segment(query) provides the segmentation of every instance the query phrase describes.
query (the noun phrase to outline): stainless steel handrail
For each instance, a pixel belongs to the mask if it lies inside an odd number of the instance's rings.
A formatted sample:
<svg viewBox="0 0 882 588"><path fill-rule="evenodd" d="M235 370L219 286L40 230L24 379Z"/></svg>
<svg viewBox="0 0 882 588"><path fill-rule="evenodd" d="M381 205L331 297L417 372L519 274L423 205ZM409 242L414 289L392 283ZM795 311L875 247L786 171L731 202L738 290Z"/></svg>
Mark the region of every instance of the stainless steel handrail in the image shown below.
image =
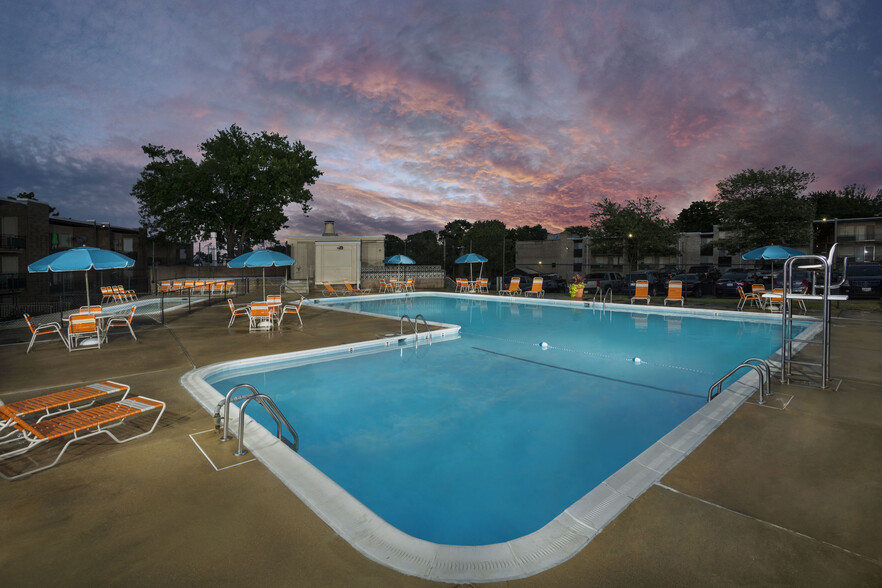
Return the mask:
<svg viewBox="0 0 882 588"><path fill-rule="evenodd" d="M758 373L759 381L759 395L758 404L765 404L764 396L771 396L770 384L771 378L771 369L769 365L765 360L757 358L748 358L708 388L708 403L718 394L722 391L722 383L742 368L752 368ZM717 393L713 394L715 389L717 389Z"/></svg>
<svg viewBox="0 0 882 588"><path fill-rule="evenodd" d="M226 442L232 438L229 434L229 407L231 402L244 401L240 409L238 436L239 441L238 450L234 454L238 456L247 453L244 447L244 419L246 406L252 400L257 400L260 405L264 407L277 424L277 437L288 445L282 434L282 424L284 424L292 436L293 442L289 445L297 452L299 448L299 437L295 430L287 420L270 397L260 393L251 384L239 384L230 389L223 400L219 402L214 415L216 425L216 429L220 429L220 409L224 408L223 419L223 434L219 441ZM236 397L232 396L235 391L243 388L248 389L249 393Z"/></svg>
<svg viewBox="0 0 882 588"><path fill-rule="evenodd" d="M424 316L421 314L416 315L412 320L407 314L401 316L400 321L400 335L404 335L403 329L405 318L411 327L415 336L415 344L418 348L419 340L419 336L418 325L420 318L426 327L427 337L431 346L431 331Z"/></svg>

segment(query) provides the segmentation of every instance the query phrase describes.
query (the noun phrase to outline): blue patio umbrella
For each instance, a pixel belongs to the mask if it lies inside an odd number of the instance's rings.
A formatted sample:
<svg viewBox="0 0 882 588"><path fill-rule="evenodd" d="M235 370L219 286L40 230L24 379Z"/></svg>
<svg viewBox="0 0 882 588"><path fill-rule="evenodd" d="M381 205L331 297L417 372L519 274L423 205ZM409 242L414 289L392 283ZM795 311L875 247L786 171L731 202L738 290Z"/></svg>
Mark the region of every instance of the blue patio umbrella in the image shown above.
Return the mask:
<svg viewBox="0 0 882 588"><path fill-rule="evenodd" d="M412 265L416 263L413 259L405 255L397 254L384 259L384 264L399 265L398 271L400 280L400 265Z"/></svg>
<svg viewBox="0 0 882 588"><path fill-rule="evenodd" d="M483 264L489 260L487 258L481 255L474 253L468 253L456 259L454 263L461 264L468 263L470 268L470 281L472 281L472 264L477 263L482 263L481 268L479 274L479 279L482 275L483 268Z"/></svg>
<svg viewBox="0 0 882 588"><path fill-rule="evenodd" d="M29 265L28 272L33 273L79 271L87 272L93 268L98 270L109 269L119 269L132 267L135 263L134 259L117 252L93 247L83 246L51 254ZM88 275L85 274L87 305L90 305L88 281Z"/></svg>
<svg viewBox="0 0 882 588"><path fill-rule="evenodd" d="M769 245L754 249L742 255L742 259L747 260L784 260L790 257L804 255L804 253L796 249L784 246L776 245ZM774 263L772 263L772 283L774 287Z"/></svg>
<svg viewBox="0 0 882 588"><path fill-rule="evenodd" d="M242 254L227 262L227 266L231 268L261 267L262 271L263 291L264 299L266 296L265 267L276 267L291 266L297 261L284 253L266 249L260 249Z"/></svg>

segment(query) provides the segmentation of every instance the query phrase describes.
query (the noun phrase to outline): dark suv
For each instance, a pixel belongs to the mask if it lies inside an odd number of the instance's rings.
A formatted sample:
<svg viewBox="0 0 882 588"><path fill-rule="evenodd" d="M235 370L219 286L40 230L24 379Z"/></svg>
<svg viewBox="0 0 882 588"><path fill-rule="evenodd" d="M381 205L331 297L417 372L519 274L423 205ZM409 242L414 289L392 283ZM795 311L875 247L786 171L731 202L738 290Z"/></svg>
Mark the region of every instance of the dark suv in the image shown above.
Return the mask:
<svg viewBox="0 0 882 588"><path fill-rule="evenodd" d="M622 275L617 272L590 272L585 277L585 290L592 291L600 290L604 292L609 289L612 289L614 293L619 293L625 290L626 284Z"/></svg>
<svg viewBox="0 0 882 588"><path fill-rule="evenodd" d="M632 272L626 276L625 281L629 288L629 292L633 295L636 289L636 281L647 281L649 284L649 291L651 296L655 296L662 292L664 285L662 281L656 273L652 271L635 271L637 272Z"/></svg>
<svg viewBox="0 0 882 588"><path fill-rule="evenodd" d="M878 263L858 263L848 265L846 269L846 279L842 287L843 292L851 298L880 298L882 295L882 264Z"/></svg>

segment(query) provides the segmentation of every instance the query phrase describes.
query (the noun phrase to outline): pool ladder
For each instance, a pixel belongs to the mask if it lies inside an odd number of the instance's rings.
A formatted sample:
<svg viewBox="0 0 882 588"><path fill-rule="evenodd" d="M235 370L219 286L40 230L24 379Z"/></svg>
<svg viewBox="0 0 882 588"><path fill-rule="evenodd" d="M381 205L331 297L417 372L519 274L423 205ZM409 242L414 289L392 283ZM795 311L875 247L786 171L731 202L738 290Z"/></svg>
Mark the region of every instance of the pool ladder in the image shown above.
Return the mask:
<svg viewBox="0 0 882 588"><path fill-rule="evenodd" d="M244 447L244 427L245 409L252 400L256 400L260 405L264 407L277 424L277 437L296 452L299 448L299 437L294 429L281 412L271 398L264 394L259 393L254 387L248 384L239 384L230 389L223 400L218 403L214 416L216 431L220 432L221 420L223 421L223 431L220 441L225 442L232 438L229 434L229 408L231 402L244 401L239 410L238 439L238 448L234 455L239 456L244 455L248 452ZM292 442L282 436L282 423L286 426L292 437ZM233 393L243 387L251 391L241 396L232 397ZM220 408L223 408L223 417L220 416Z"/></svg>
<svg viewBox="0 0 882 588"><path fill-rule="evenodd" d="M404 325L406 320L413 330L415 337L415 346L418 347L419 337L418 338L419 330L419 322L422 321L422 324L425 325L427 335L426 337L431 346L431 331L424 316L421 314L417 314L412 320L407 314L401 316L400 321L400 334L404 335Z"/></svg>
<svg viewBox="0 0 882 588"><path fill-rule="evenodd" d="M718 394L722 391L722 383L742 368L752 368L758 373L759 381L759 395L758 404L765 404L764 396L771 396L770 384L771 380L771 369L769 363L763 359L755 358L749 358L740 364L709 387L708 392L708 403Z"/></svg>
<svg viewBox="0 0 882 588"><path fill-rule="evenodd" d="M595 292L592 302L592 307L598 303L598 294L600 297L600 303L602 308L606 308L605 307L607 296L609 297L609 302L612 303L612 297L613 293L612 288L608 288L604 293L601 288L597 288Z"/></svg>

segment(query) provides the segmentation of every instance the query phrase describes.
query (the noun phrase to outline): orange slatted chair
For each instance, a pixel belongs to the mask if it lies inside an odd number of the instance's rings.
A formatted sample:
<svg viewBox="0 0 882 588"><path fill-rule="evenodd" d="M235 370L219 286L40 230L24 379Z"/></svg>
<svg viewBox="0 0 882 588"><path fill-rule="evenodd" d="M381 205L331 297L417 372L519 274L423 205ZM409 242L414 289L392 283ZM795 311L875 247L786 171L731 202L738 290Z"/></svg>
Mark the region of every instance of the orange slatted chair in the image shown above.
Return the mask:
<svg viewBox="0 0 882 588"><path fill-rule="evenodd" d="M498 293L501 295L516 295L520 293L520 277L512 277L510 281L508 289L504 290L500 290Z"/></svg>
<svg viewBox="0 0 882 588"><path fill-rule="evenodd" d="M370 289L365 289L353 287L349 281L344 280L344 285L348 293L353 294L366 294L370 292Z"/></svg>
<svg viewBox="0 0 882 588"><path fill-rule="evenodd" d="M30 315L25 312L24 319L32 334L31 340L26 352L29 353L36 341L38 337L45 335L50 335L54 333L57 333L64 343L66 347L70 347L66 339L61 326L58 322L50 322L39 324L35 324L31 319Z"/></svg>
<svg viewBox="0 0 882 588"><path fill-rule="evenodd" d="M534 277L532 285L530 290L524 292L525 295L534 295L538 297L544 297L544 291L542 288L544 278L538 277Z"/></svg>
<svg viewBox="0 0 882 588"><path fill-rule="evenodd" d="M122 394L121 400L126 397L130 389L128 385L108 380L88 385L8 403L0 406L0 430L10 427L13 421L13 417L26 418L36 418L36 422L68 412L79 410L92 406L95 402L116 394Z"/></svg>
<svg viewBox="0 0 882 588"><path fill-rule="evenodd" d="M667 305L669 301L674 303L679 302L683 307L685 299L683 296L682 287L682 281L671 281L668 285L668 292L666 297L663 302L663 305Z"/></svg>
<svg viewBox="0 0 882 588"><path fill-rule="evenodd" d="M116 316L110 317L105 324L104 331L105 341L111 328L127 327L135 341L137 338L132 327L132 322L134 318L136 310L136 306L132 306L128 314L120 316Z"/></svg>
<svg viewBox="0 0 882 588"><path fill-rule="evenodd" d="M324 289L322 293L325 296L337 296L342 293L338 291L328 282L326 280L323 284Z"/></svg>
<svg viewBox="0 0 882 588"><path fill-rule="evenodd" d="M249 331L262 330L271 330L274 324L269 305L264 301L259 302L251 302L248 308L249 324Z"/></svg>
<svg viewBox="0 0 882 588"><path fill-rule="evenodd" d="M50 418L32 424L17 416L11 418L11 424L20 434L12 444L4 443L0 450L0 462L6 462L20 456L24 456L14 475L8 475L0 470L0 476L8 480L19 478L50 468L57 464L68 448L73 442L101 434L106 434L118 443L124 443L152 433L165 409L165 404L159 401L139 396L96 406ZM116 427L125 421L158 409L156 418L151 427L145 431L138 429L136 434L122 439L114 433ZM54 441L65 441L52 463L34 468L35 462L26 455L32 449Z"/></svg>
<svg viewBox="0 0 882 588"><path fill-rule="evenodd" d="M228 303L231 313L231 317L228 326L229 329L233 324L237 316L248 316L248 306L238 307L238 308L234 306L232 299L228 299Z"/></svg>
<svg viewBox="0 0 882 588"><path fill-rule="evenodd" d="M71 314L68 318L68 347L69 351L86 349L91 347L82 346L86 341L93 342L97 341L96 347L100 349L103 337L96 316L90 313Z"/></svg>
<svg viewBox="0 0 882 588"><path fill-rule="evenodd" d="M631 299L632 304L636 301L641 300L645 300L648 306L650 302L649 287L649 282L646 280L637 280L635 288L635 295Z"/></svg>
<svg viewBox="0 0 882 588"><path fill-rule="evenodd" d="M295 314L300 322L300 325L303 326L303 323L300 312L304 299L302 296L300 300L297 305L290 304L283 306L279 314L278 323L279 328L286 314Z"/></svg>

